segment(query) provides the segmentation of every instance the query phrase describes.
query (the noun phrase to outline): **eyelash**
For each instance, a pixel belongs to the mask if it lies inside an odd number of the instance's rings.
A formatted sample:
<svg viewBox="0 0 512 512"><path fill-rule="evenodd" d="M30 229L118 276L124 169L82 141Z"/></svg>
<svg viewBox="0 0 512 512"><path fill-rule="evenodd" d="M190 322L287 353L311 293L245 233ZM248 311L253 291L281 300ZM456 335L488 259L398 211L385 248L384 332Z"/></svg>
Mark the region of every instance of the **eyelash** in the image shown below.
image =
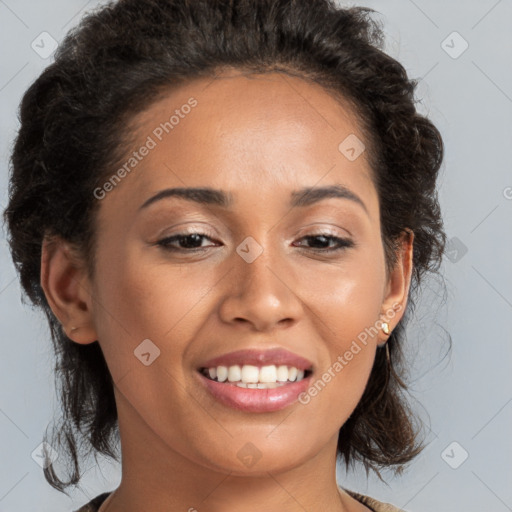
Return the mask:
<svg viewBox="0 0 512 512"><path fill-rule="evenodd" d="M160 246L165 250L172 252L182 252L193 253L202 252L208 247L188 249L184 248L179 248L171 246L170 243L193 236L197 236L211 240L213 239L204 233L196 232L190 233L181 233L159 240L156 244ZM335 241L339 246L335 248L310 248L315 252L324 253L334 253L356 246L355 242L347 238L342 238L326 233L318 233L316 234L308 235L301 238L300 240L308 239L309 240L322 237L330 241Z"/></svg>

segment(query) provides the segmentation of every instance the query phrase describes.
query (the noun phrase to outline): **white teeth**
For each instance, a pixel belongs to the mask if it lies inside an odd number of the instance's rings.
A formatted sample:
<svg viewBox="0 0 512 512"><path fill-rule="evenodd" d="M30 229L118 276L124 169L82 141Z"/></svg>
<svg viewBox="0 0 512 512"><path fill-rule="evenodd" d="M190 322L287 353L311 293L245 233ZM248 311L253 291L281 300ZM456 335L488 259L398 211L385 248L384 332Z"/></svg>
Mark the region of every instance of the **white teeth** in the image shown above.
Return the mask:
<svg viewBox="0 0 512 512"><path fill-rule="evenodd" d="M241 377L242 382L247 383L249 383L258 382L259 378L259 369L257 366L247 365L242 366Z"/></svg>
<svg viewBox="0 0 512 512"><path fill-rule="evenodd" d="M204 369L203 373L212 379L221 382L227 381L243 387L264 389L278 387L286 382L301 381L304 377L305 371L292 366L280 365L276 367L275 365L270 365L259 367L252 365L234 365L229 367L221 366Z"/></svg>
<svg viewBox="0 0 512 512"><path fill-rule="evenodd" d="M231 382L237 382L241 380L241 367L237 365L233 365L235 366L230 366L228 369L228 381Z"/></svg>
<svg viewBox="0 0 512 512"><path fill-rule="evenodd" d="M286 382L289 378L289 371L287 366L285 365L281 365L277 367L276 376L276 380L279 382Z"/></svg>
<svg viewBox="0 0 512 512"><path fill-rule="evenodd" d="M264 383L274 382L275 383L277 379L277 373L275 365L271 365L269 366L264 366L260 369L259 378L259 382Z"/></svg>
<svg viewBox="0 0 512 512"><path fill-rule="evenodd" d="M224 366L218 366L216 369L217 379L220 382L225 382L228 376L228 368Z"/></svg>

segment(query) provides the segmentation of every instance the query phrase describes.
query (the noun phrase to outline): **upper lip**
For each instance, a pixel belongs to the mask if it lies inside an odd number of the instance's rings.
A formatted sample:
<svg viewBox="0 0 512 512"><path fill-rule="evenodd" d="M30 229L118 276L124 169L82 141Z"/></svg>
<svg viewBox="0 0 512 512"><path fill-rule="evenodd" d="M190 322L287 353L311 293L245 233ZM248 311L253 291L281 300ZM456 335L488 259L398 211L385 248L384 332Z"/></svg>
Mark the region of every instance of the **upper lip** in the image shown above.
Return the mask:
<svg viewBox="0 0 512 512"><path fill-rule="evenodd" d="M220 366L227 366L238 365L242 366L246 364L257 366L274 365L278 366L281 365L293 366L300 370L312 370L312 363L307 359L282 348L275 348L266 350L256 349L244 349L224 354L213 358L206 361L200 365L199 369L206 368L210 368Z"/></svg>

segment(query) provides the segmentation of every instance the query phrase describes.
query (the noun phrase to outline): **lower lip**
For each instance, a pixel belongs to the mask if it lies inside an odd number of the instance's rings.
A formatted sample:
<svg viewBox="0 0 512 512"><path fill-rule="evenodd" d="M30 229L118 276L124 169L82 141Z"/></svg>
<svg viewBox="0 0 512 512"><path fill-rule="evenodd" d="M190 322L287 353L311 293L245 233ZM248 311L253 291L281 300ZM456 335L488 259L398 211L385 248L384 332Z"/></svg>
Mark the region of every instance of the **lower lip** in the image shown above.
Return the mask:
<svg viewBox="0 0 512 512"><path fill-rule="evenodd" d="M243 388L233 384L223 383L209 379L201 373L197 372L199 376L209 392L220 402L232 408L248 412L271 412L283 409L296 401L301 393L306 391L310 383L311 375L297 382L291 382L275 388L269 389L261 389Z"/></svg>

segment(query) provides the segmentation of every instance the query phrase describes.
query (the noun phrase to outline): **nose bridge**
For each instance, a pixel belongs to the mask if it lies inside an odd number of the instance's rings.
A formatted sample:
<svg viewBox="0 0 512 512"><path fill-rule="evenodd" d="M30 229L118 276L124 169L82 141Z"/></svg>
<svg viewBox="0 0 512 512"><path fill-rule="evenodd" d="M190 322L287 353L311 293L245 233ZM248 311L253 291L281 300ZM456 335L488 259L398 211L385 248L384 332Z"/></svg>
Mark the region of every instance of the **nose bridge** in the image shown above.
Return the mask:
<svg viewBox="0 0 512 512"><path fill-rule="evenodd" d="M292 274L285 271L285 266L278 250L271 249L268 244L264 247L248 236L237 248L233 263L233 268L227 293L225 295L220 309L220 313L223 321L228 322L251 323L256 329L267 329L279 324L296 321L301 311L300 301L293 289L293 285L286 276Z"/></svg>

